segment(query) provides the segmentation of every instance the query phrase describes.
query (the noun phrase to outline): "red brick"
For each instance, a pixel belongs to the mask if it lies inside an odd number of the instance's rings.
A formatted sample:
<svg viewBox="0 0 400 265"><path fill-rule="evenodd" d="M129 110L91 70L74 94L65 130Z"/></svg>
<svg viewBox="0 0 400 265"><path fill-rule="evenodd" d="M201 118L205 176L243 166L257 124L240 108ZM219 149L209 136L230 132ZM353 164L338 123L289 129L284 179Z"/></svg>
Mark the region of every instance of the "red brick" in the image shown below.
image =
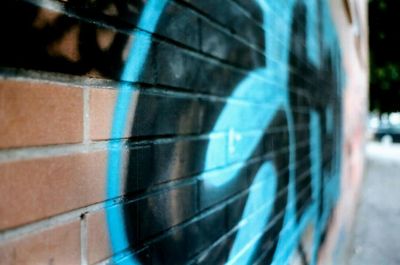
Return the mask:
<svg viewBox="0 0 400 265"><path fill-rule="evenodd" d="M80 264L80 225L78 220L77 221L62 225L24 236L15 240L7 241L2 241L0 244L0 264L16 264L20 265L27 264Z"/></svg>
<svg viewBox="0 0 400 265"><path fill-rule="evenodd" d="M118 95L118 91L110 89L91 89L90 94L90 133L91 139L95 140L99 140L110 139L115 105ZM127 110L126 125L124 134L120 136L126 138L132 135L130 131L134 117L135 109L139 93L137 91L131 93L131 101L129 104L129 110Z"/></svg>
<svg viewBox="0 0 400 265"><path fill-rule="evenodd" d="M19 81L1 80L0 85L0 148L4 148L28 146L56 144L61 143L74 143L82 141L83 129L83 102L82 89L78 88L46 83Z"/></svg>
<svg viewBox="0 0 400 265"><path fill-rule="evenodd" d="M91 89L90 94L90 133L91 139L95 140L99 140L106 139L110 138L112 123L112 119L114 111L114 105L116 100L117 94L116 90L104 89Z"/></svg>
<svg viewBox="0 0 400 265"><path fill-rule="evenodd" d="M1 196L0 205L0 230L21 225L67 211L92 204L103 200L105 196L106 151L92 152L94 153L79 154L14 162L0 164L0 192Z"/></svg>
<svg viewBox="0 0 400 265"><path fill-rule="evenodd" d="M111 251L109 243L108 231L105 214L104 210L103 210L88 214L88 246L88 263L91 264L97 263L110 257L112 252Z"/></svg>

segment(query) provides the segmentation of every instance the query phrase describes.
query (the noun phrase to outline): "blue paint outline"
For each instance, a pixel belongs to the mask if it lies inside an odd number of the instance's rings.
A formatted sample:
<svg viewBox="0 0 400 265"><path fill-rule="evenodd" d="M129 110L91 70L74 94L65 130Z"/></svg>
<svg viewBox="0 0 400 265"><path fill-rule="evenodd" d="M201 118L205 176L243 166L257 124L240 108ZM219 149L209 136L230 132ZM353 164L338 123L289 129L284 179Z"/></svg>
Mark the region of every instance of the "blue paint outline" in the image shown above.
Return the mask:
<svg viewBox="0 0 400 265"><path fill-rule="evenodd" d="M119 88L115 106L111 134L111 139L122 139L125 135L128 113L131 104L132 94L136 89L125 81L134 82L139 80L140 75L143 66L147 59L151 43L151 35L145 32L135 30L132 35L134 42L129 52L128 58L121 77L124 83ZM121 180L122 155L124 144L122 141L115 140L110 142L108 147L109 151L107 172L106 193L106 215L109 238L110 237L112 253L118 253L129 248L129 242L127 238L122 206L114 204L110 199L116 198L122 194ZM150 0L146 3L138 24L138 28L145 30L151 33L153 33L158 23L160 17L168 0ZM118 255L112 259L116 263L120 263L128 265L137 265L140 263L131 255L119 257Z"/></svg>

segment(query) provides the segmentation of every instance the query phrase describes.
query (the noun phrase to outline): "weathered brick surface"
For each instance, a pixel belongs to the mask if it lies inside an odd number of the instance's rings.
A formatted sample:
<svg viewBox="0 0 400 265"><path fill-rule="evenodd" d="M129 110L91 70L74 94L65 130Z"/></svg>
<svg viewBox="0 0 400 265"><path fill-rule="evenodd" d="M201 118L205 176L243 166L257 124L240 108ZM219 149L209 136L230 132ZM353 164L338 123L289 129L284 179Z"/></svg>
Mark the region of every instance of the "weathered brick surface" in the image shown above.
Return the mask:
<svg viewBox="0 0 400 265"><path fill-rule="evenodd" d="M0 259L2 264L79 264L81 260L80 225L80 221L75 221L63 224L48 228L42 231L34 232L14 240L8 240L0 242Z"/></svg>
<svg viewBox="0 0 400 265"><path fill-rule="evenodd" d="M115 101L117 97L117 91L109 89L90 89L90 102L89 106L90 110L89 112L90 122L90 135L91 139L96 140L103 140L109 138L111 132L112 120L113 115L115 110Z"/></svg>
<svg viewBox="0 0 400 265"><path fill-rule="evenodd" d="M88 264L94 264L101 261L105 260L112 255L111 248L109 242L109 237L107 231L107 227L106 218L104 210L91 213L87 215L87 247L88 245L87 254Z"/></svg>
<svg viewBox="0 0 400 265"><path fill-rule="evenodd" d="M0 192L2 195L2 199L0 203L0 212L2 217L0 220L0 229L13 227L31 222L95 203L104 200L105 194L105 174L106 154L103 152L92 152L94 153L76 154L62 156L10 162L0 164Z"/></svg>
<svg viewBox="0 0 400 265"><path fill-rule="evenodd" d="M62 85L39 82L6 80L0 81L0 121L1 125L0 130L0 148L4 148L45 145L54 144L75 143L81 141L83 136L83 103L82 89L74 86Z"/></svg>

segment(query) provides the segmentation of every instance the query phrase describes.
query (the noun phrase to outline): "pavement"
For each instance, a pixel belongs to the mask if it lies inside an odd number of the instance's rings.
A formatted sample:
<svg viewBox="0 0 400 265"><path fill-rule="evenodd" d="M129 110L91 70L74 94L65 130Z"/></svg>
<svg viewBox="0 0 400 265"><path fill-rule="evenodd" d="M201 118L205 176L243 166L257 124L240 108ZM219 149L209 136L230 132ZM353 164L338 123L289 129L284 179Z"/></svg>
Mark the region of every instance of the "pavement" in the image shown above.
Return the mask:
<svg viewBox="0 0 400 265"><path fill-rule="evenodd" d="M384 144L372 142L367 145L366 153L367 157L366 176L365 174L354 228L354 234L347 261L347 265L400 265L400 144Z"/></svg>

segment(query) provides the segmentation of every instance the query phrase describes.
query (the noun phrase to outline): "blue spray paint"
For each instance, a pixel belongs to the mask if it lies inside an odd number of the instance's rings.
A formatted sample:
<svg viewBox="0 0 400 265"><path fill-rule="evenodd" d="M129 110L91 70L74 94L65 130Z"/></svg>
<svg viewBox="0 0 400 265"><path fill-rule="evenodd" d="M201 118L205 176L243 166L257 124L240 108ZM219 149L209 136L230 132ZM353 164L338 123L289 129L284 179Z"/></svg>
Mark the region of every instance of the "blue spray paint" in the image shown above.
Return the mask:
<svg viewBox="0 0 400 265"><path fill-rule="evenodd" d="M259 170L253 182L254 183L250 189L249 196L242 216L242 220L247 220L246 224L238 232L230 253L228 260L225 264L247 264L251 263L253 255L256 249L257 241L262 235L266 224L270 216L276 188L277 184L276 183L278 175L276 173L274 167L271 162L265 162ZM249 218L252 213L254 215Z"/></svg>
<svg viewBox="0 0 400 265"><path fill-rule="evenodd" d="M151 36L147 33L139 31L133 31L134 43L129 52L128 58L121 77L123 81L134 82L138 80L144 64L148 56L151 43ZM118 140L109 144L109 154L106 190L106 199L116 198L122 194L123 187L121 187L122 177L122 154L124 146L122 142ZM106 215L108 228L112 251L113 253L117 253L127 249L129 245L127 237L123 214L123 210L121 206L111 206L114 202L108 201L106 208ZM124 137L127 122L128 111L132 102L132 93L136 90L131 85L124 83L119 87L114 113L111 134L111 139L120 139ZM139 22L138 27L149 32L154 32L155 28L168 0L150 0L146 3ZM140 263L132 256L122 257L119 262L129 265L136 265ZM121 257L114 257L115 261Z"/></svg>
<svg viewBox="0 0 400 265"><path fill-rule="evenodd" d="M296 221L295 204L296 196L294 168L296 141L294 133L294 121L290 109L288 87L290 29L285 27L291 24L293 6L297 1L256 0L264 13L264 23L267 63L268 67L254 70L234 89L231 98L239 98L252 92L269 103L269 112L249 112L244 115L236 115L235 106L228 102L221 113L211 133L221 131L222 128L229 128L234 136L242 121L257 124L260 130L265 130L271 122L278 109L284 109L288 122L290 157L289 169L288 200L285 211L284 224L274 256L273 264L285 264L289 261L299 242L302 233L308 223L313 222L315 229L312 264L316 263L322 230L326 224L330 211L326 210L320 219L318 213L320 196L328 197L337 191L338 185L327 183L321 183L321 141L318 112L312 111L310 124L312 153L312 181L314 202L305 212L298 223ZM258 246L257 237L262 234L270 217L272 206L271 202L275 197L277 173L272 162L266 162L259 170L253 182L243 214L243 220L247 220L250 212L254 210L252 205L265 205L257 212L257 218L249 219L248 225L244 225L239 229L228 259L227 264L247 264L252 261L252 257ZM129 54L121 79L125 81L133 82L137 81L147 57L151 43L151 36L168 0L150 0L146 4L141 16L138 27L148 32L137 31L133 32L134 42ZM107 199L118 198L122 193L122 152L124 144L117 140L109 144L109 154L107 184ZM117 253L129 248L122 208L109 201L106 213L111 244L113 252ZM112 139L122 139L125 133L129 108L135 88L127 84L122 84L119 89L115 107L111 135ZM318 47L317 10L316 0L306 1L308 11L307 30L307 58L316 66L320 65L321 52ZM323 36L324 42L335 42L335 36L328 9L324 4L323 13ZM214 141L210 141L205 160L205 168L209 168L217 156L225 156L225 150L221 150ZM242 154L245 159L249 158L261 141L261 136L251 138ZM222 188L237 176L237 171L222 178L209 179L209 184ZM133 256L120 258L124 264L135 265L139 263ZM318 186L327 184L326 194L320 194ZM329 200L324 200L326 209L330 208ZM276 86L268 85L265 80L272 81ZM329 108L327 115L330 121L331 112ZM337 183L338 176L330 179ZM333 128L330 123L327 128ZM277 30L280 26L283 30Z"/></svg>

